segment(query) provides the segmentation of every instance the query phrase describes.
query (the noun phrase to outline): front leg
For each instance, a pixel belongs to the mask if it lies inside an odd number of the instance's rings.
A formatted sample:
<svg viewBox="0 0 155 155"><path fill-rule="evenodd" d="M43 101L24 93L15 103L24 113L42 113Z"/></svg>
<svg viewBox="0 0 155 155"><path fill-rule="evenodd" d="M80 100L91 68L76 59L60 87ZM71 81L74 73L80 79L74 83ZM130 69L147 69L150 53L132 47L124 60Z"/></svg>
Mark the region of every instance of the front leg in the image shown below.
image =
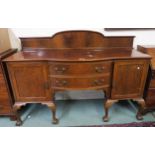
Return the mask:
<svg viewBox="0 0 155 155"><path fill-rule="evenodd" d="M52 113L52 123L54 124L58 124L59 121L56 117L56 105L52 102L50 102L46 104L48 106Z"/></svg>
<svg viewBox="0 0 155 155"><path fill-rule="evenodd" d="M119 100L115 100L107 99L106 103L104 104L105 116L103 117L103 121L106 122L110 121L109 120L109 115L108 117L109 109L114 103L118 101Z"/></svg>
<svg viewBox="0 0 155 155"><path fill-rule="evenodd" d="M20 117L20 114L18 112L19 109L20 111L21 105L15 104L14 103L13 110L16 116L16 126L21 126L23 122L22 121Z"/></svg>
<svg viewBox="0 0 155 155"><path fill-rule="evenodd" d="M134 99L135 102L136 100L139 105L138 111L136 117L138 120L143 120L142 114L144 110L145 106L145 100L142 98L138 99Z"/></svg>

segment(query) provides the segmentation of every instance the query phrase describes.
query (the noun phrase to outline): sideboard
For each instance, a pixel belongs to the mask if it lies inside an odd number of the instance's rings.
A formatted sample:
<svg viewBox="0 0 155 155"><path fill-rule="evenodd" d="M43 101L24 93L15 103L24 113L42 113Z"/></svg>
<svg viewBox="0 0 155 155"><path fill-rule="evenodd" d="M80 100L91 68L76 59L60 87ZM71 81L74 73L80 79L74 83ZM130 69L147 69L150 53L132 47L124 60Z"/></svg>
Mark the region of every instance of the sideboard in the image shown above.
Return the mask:
<svg viewBox="0 0 155 155"><path fill-rule="evenodd" d="M14 110L17 112L20 108L28 103L41 103L46 105L52 110L52 115L53 123L58 123L58 119L56 117L56 106L54 98L56 92L68 90L100 90L104 91L106 98L106 102L104 103L105 115L103 118L104 122L109 120L108 113L110 106L120 100L124 100L129 99L137 101L139 105L139 109L136 116L140 121L142 118L142 112L145 106L145 102L143 96L144 89L151 57L138 51L133 48L133 44L134 36L105 36L100 33L92 31L64 31L55 34L51 37L43 37L21 38L22 48L21 52L16 53L3 60L7 67L15 99ZM19 115L16 124L21 126L22 122Z"/></svg>

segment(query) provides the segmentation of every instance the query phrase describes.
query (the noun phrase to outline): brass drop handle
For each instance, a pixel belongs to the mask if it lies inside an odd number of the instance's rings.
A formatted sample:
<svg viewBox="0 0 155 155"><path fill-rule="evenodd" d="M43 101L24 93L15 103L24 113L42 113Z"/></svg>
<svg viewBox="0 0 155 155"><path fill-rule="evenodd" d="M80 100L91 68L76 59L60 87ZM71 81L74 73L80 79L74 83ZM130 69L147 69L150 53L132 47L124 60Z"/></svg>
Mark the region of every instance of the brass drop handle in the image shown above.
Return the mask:
<svg viewBox="0 0 155 155"><path fill-rule="evenodd" d="M100 80L94 80L93 84L95 85L99 85L103 84L104 80L104 79Z"/></svg>
<svg viewBox="0 0 155 155"><path fill-rule="evenodd" d="M96 72L98 73L102 73L104 71L105 67L95 67Z"/></svg>
<svg viewBox="0 0 155 155"><path fill-rule="evenodd" d="M66 67L55 67L54 69L55 71L60 73L64 73L67 69Z"/></svg>
<svg viewBox="0 0 155 155"><path fill-rule="evenodd" d="M95 55L91 52L87 52L87 56L90 58L93 58L94 56Z"/></svg>
<svg viewBox="0 0 155 155"><path fill-rule="evenodd" d="M56 84L60 86L64 86L68 85L68 81L64 80L61 81L57 80L56 79Z"/></svg>

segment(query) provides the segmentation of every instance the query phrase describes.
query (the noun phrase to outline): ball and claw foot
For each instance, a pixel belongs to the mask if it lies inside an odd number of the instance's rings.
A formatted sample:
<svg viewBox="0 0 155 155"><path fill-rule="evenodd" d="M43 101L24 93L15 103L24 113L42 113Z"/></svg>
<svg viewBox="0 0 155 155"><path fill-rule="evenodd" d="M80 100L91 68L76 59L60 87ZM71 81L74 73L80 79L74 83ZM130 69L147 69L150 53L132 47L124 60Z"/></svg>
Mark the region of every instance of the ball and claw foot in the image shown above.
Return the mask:
<svg viewBox="0 0 155 155"><path fill-rule="evenodd" d="M20 126L24 123L20 120L16 122L16 126Z"/></svg>
<svg viewBox="0 0 155 155"><path fill-rule="evenodd" d="M108 122L109 120L108 116L104 116L103 119L104 122Z"/></svg>
<svg viewBox="0 0 155 155"><path fill-rule="evenodd" d="M60 121L56 118L52 120L52 124L58 124L59 122Z"/></svg>
<svg viewBox="0 0 155 155"><path fill-rule="evenodd" d="M141 99L136 99L135 102L136 100L139 105L139 108L136 116L137 120L143 120L143 115L145 107L145 101L142 97Z"/></svg>
<svg viewBox="0 0 155 155"><path fill-rule="evenodd" d="M142 115L136 115L137 120L143 120L143 119Z"/></svg>

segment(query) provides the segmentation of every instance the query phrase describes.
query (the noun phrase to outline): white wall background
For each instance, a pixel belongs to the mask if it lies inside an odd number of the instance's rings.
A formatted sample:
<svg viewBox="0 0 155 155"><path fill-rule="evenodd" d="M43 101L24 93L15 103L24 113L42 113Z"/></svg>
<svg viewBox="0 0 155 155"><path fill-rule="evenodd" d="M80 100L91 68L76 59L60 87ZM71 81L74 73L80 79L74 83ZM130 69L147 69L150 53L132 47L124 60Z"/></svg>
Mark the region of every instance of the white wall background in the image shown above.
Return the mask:
<svg viewBox="0 0 155 155"><path fill-rule="evenodd" d="M94 28L90 29L84 28L81 30L92 30L100 32L107 36L111 36L124 35L132 35L136 36L135 40L134 41L134 46L135 48L137 44L154 45L155 45L155 30L146 30L124 31L104 31L104 28ZM72 30L72 28L64 29L60 29L42 28L32 28L34 29L30 28L14 28L12 30L17 37L26 37L43 36L51 36L55 33L61 31L68 30Z"/></svg>

